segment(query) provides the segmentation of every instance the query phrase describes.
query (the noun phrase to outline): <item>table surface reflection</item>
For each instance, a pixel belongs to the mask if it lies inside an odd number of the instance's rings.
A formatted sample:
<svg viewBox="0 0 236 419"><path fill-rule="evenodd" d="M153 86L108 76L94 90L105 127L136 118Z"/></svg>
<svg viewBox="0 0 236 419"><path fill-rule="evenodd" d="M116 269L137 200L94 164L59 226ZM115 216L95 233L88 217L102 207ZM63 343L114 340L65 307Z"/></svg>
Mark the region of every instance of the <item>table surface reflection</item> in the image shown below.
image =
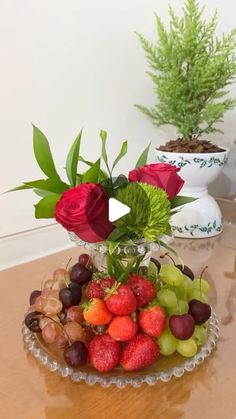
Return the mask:
<svg viewBox="0 0 236 419"><path fill-rule="evenodd" d="M64 266L72 255L75 262L81 249L75 248L0 272L1 285L0 348L0 419L79 419L101 418L128 419L162 418L167 419L185 418L190 419L200 418L229 419L236 419L236 203L220 200L224 218L224 233L214 238L197 240L175 239L174 244L182 257L193 269L196 275L207 265L206 277L209 281L211 286L210 302L217 314L220 324L220 337L217 349L210 358L192 372L166 383L161 382L152 387L145 385L138 389L127 387L123 390L112 387L103 390L98 384L90 387L82 383L74 383L68 378L64 379L48 371L23 349L21 333L21 324L27 305L28 296L31 290L39 288L42 280L47 279L55 268Z"/></svg>

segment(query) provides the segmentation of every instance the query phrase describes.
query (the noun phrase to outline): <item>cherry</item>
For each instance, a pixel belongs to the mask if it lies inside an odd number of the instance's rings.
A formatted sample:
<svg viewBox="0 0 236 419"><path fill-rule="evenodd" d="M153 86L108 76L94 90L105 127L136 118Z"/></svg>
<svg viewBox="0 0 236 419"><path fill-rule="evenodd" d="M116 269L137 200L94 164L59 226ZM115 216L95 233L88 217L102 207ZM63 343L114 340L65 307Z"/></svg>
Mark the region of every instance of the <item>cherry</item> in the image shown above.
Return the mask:
<svg viewBox="0 0 236 419"><path fill-rule="evenodd" d="M84 253L79 256L78 262L82 265L88 269L92 269L92 259L90 255Z"/></svg>
<svg viewBox="0 0 236 419"><path fill-rule="evenodd" d="M79 263L76 263L72 268L70 274L70 278L71 282L74 282L80 285L84 285L86 283L91 279L92 275L92 271L88 269L83 265Z"/></svg>
<svg viewBox="0 0 236 419"><path fill-rule="evenodd" d="M35 333L38 333L42 331L39 325L39 322L41 313L36 311L34 311L27 314L24 321L26 326L30 329L29 330Z"/></svg>
<svg viewBox="0 0 236 419"><path fill-rule="evenodd" d="M155 258L151 257L150 261L151 259L151 263L152 262L156 265L158 273L159 273L161 267L161 263Z"/></svg>
<svg viewBox="0 0 236 419"><path fill-rule="evenodd" d="M211 314L211 308L209 304L201 302L201 301L194 299L189 302L189 313L193 318L195 322L196 325L201 325L207 321L210 318Z"/></svg>
<svg viewBox="0 0 236 419"><path fill-rule="evenodd" d="M169 320L169 326L172 333L176 338L182 340L186 340L190 338L193 334L195 326L195 323L193 317L189 314L186 314L182 315L172 315Z"/></svg>
<svg viewBox="0 0 236 419"><path fill-rule="evenodd" d="M42 291L40 290L35 290L31 292L29 300L30 305L33 305L35 302L38 296L39 297L42 293Z"/></svg>
<svg viewBox="0 0 236 419"><path fill-rule="evenodd" d="M64 358L67 364L72 367L77 368L86 363L88 354L87 353L87 349L84 343L80 341L76 341L70 346L65 349L64 354Z"/></svg>
<svg viewBox="0 0 236 419"><path fill-rule="evenodd" d="M194 279L194 275L191 269L186 265L182 266L184 265L179 264L175 266L183 273L183 274L187 276L192 280Z"/></svg>

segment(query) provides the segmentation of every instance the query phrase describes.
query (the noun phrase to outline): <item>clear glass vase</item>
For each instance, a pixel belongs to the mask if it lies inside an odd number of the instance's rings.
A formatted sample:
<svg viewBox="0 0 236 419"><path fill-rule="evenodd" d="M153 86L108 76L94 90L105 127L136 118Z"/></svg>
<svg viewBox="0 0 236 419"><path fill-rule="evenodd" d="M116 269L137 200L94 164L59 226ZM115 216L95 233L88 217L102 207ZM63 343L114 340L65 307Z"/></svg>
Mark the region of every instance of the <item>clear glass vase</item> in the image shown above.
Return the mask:
<svg viewBox="0 0 236 419"><path fill-rule="evenodd" d="M152 252L158 250L159 246L155 243L147 241L143 239L137 241L133 243L132 242L124 243L117 245L113 242L110 246L107 242L91 243L83 242L76 234L69 232L70 239L78 246L82 246L88 250L92 258L94 268L99 272L105 272L112 276L116 276L120 277L122 274L126 275L130 273L146 273L148 269L151 258Z"/></svg>

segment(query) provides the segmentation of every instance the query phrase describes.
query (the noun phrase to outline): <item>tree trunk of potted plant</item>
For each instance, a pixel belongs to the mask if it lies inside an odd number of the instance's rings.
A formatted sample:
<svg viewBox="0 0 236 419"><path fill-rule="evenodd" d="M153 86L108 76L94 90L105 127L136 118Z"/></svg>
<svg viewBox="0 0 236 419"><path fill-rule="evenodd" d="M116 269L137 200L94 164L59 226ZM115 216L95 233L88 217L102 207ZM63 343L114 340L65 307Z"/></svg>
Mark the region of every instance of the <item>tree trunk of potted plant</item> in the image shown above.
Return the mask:
<svg viewBox="0 0 236 419"><path fill-rule="evenodd" d="M196 0L185 0L182 17L177 17L172 8L169 8L170 20L170 27L166 29L158 16L156 16L157 38L156 44L148 41L141 34L137 34L145 51L148 63L151 69L149 74L154 84L154 91L157 98L156 106L149 108L143 106L135 105L158 126L170 124L175 127L179 137L156 150L157 161L173 164L181 168L181 177L186 181L182 193L199 199L185 206L184 210L174 215L172 221L175 234L180 237L207 237L219 234L222 230L221 214L218 206L214 199L208 194L207 185L215 179L226 162L229 150L215 145L206 139L206 135L221 131L217 128L217 123L222 122L225 112L234 108L236 104L236 100L229 97L227 87L233 83L236 73L236 59L234 54L236 43L236 33L235 29L220 39L215 36L217 22L216 13L208 23L203 16L204 7L201 10Z"/></svg>

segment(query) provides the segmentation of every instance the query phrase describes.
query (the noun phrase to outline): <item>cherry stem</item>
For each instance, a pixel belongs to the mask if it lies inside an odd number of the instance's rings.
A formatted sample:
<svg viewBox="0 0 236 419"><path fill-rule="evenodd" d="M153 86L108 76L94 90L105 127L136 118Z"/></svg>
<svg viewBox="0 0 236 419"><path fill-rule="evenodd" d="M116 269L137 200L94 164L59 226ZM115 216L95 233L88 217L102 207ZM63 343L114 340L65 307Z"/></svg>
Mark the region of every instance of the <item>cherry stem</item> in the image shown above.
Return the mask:
<svg viewBox="0 0 236 419"><path fill-rule="evenodd" d="M207 264L203 269L200 275L200 279L202 279L203 274L208 267Z"/></svg>
<svg viewBox="0 0 236 419"><path fill-rule="evenodd" d="M72 256L68 261L66 265L65 270L66 272L64 274L64 280L67 287L68 287L68 282L66 278L66 276L67 270L72 259Z"/></svg>
<svg viewBox="0 0 236 419"><path fill-rule="evenodd" d="M64 327L61 323L59 318L58 316L58 321L57 321L51 317L48 316L43 314L43 317L51 320L60 327L63 332L66 336L68 340L70 346L72 345L72 341L71 341L69 336L67 332L65 331Z"/></svg>
<svg viewBox="0 0 236 419"><path fill-rule="evenodd" d="M202 299L202 276L205 271L208 267L207 264L203 269L200 275L200 296Z"/></svg>
<svg viewBox="0 0 236 419"><path fill-rule="evenodd" d="M175 262L171 255L170 256L169 252L168 252L164 253L164 254L160 256L160 258L164 258L168 256L169 258L173 263L175 266Z"/></svg>

